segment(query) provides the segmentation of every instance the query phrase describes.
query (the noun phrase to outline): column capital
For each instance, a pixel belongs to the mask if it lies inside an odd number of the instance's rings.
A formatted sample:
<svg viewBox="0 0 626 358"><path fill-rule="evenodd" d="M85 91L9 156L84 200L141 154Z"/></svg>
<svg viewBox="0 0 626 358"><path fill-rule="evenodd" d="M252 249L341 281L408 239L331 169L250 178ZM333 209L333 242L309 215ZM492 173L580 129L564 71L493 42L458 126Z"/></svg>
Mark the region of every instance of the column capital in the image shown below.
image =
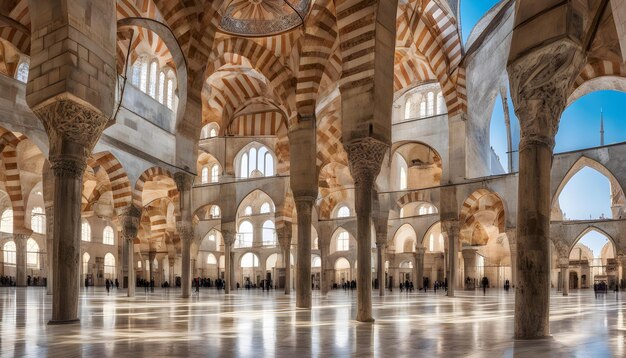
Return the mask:
<svg viewBox="0 0 626 358"><path fill-rule="evenodd" d="M86 156L81 157L79 156L72 156L52 155L51 153L50 157L51 167L55 176L76 179L82 178L84 174L87 163Z"/></svg>
<svg viewBox="0 0 626 358"><path fill-rule="evenodd" d="M141 210L134 205L130 205L122 210L119 215L122 228L122 237L127 240L133 241L137 236L141 215Z"/></svg>
<svg viewBox="0 0 626 358"><path fill-rule="evenodd" d="M355 183L364 182L373 183L380 172L381 167L384 156L389 147L388 144L370 137L356 139L344 145L348 155L349 167Z"/></svg>
<svg viewBox="0 0 626 358"><path fill-rule="evenodd" d="M183 221L178 221L176 224L176 228L178 232L181 239L182 240L191 240L193 239L194 227L192 223L191 222Z"/></svg>
<svg viewBox="0 0 626 358"><path fill-rule="evenodd" d="M377 236L376 242L375 244L378 250L379 249L385 249L387 246L386 240L384 241L379 241L378 238L378 234Z"/></svg>
<svg viewBox="0 0 626 358"><path fill-rule="evenodd" d="M530 145L544 145L553 148L560 118L572 89L573 82L585 63L585 57L579 45L568 39L558 40L531 52L517 59L508 66L512 99L515 104L515 111L520 121L520 151Z"/></svg>
<svg viewBox="0 0 626 358"><path fill-rule="evenodd" d="M194 177L189 174L185 172L178 172L173 175L177 188L180 193L190 190L192 186Z"/></svg>
<svg viewBox="0 0 626 358"><path fill-rule="evenodd" d="M417 247L415 250L414 255L416 256L420 255L423 256L425 254L426 250L426 248L424 247Z"/></svg>
<svg viewBox="0 0 626 358"><path fill-rule="evenodd" d="M68 142L82 147L83 151L82 156L87 157L89 152L93 149L108 121L108 118L92 105L69 94L64 94L41 103L33 108L33 112L42 122L49 138L50 150L50 157L54 167L54 157L64 151L64 142Z"/></svg>
<svg viewBox="0 0 626 358"><path fill-rule="evenodd" d="M236 239L236 231L234 230L226 229L222 229L221 231L223 240L225 245L233 245Z"/></svg>
<svg viewBox="0 0 626 358"><path fill-rule="evenodd" d="M559 261L559 267L564 268L568 268L569 266L569 258L565 257L560 257L558 261Z"/></svg>

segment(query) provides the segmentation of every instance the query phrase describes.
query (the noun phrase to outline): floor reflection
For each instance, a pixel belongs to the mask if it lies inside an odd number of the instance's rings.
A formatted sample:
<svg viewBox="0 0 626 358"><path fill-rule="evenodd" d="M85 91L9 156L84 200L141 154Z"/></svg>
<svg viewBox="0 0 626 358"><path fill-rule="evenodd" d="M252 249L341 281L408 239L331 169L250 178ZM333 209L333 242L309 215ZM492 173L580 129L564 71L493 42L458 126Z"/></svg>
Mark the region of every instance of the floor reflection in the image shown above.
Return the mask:
<svg viewBox="0 0 626 358"><path fill-rule="evenodd" d="M626 294L595 299L590 291L573 292L568 298L554 294L551 303L551 339L527 342L512 340L514 294L495 290L487 293L461 292L453 299L434 293L393 293L383 297L373 296L375 324L363 324L355 321L356 297L352 292L334 291L324 298L315 291L312 311L295 309L295 297L287 297L281 292L238 291L229 297L215 290L205 290L190 299L181 299L179 290L157 290L153 293L138 292L137 297L129 299L122 290L108 295L102 288L81 293L80 306L81 324L65 326L46 326L51 313L51 299L42 288L4 288L0 289L1 350L2 356L144 356L185 356L189 355L258 357L263 356L297 357L310 356L399 356L418 354L441 356L495 356L518 357L568 356L626 356L624 308L626 304Z"/></svg>

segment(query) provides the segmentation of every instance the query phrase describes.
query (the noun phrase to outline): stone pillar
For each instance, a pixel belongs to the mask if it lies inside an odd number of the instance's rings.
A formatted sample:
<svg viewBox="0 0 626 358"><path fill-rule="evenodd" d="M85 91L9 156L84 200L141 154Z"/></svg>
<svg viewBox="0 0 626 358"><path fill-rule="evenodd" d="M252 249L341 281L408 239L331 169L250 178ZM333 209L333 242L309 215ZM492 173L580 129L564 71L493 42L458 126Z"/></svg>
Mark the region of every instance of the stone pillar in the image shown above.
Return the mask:
<svg viewBox="0 0 626 358"><path fill-rule="evenodd" d="M27 241L29 237L29 234L23 233L14 233L13 237L16 247L16 286L21 287L27 286Z"/></svg>
<svg viewBox="0 0 626 358"><path fill-rule="evenodd" d="M298 236L297 255L297 271L296 306L298 308L310 309L312 304L311 259L311 222L312 210L315 198L313 197L297 197L295 200L298 224L297 231Z"/></svg>
<svg viewBox="0 0 626 358"><path fill-rule="evenodd" d="M226 280L225 290L225 294L229 294L231 290L232 286L232 279L234 275L233 270L233 265L231 252L236 238L234 230L224 228L225 224L222 224L222 233L224 244L225 267L224 268L224 280Z"/></svg>
<svg viewBox="0 0 626 358"><path fill-rule="evenodd" d="M423 287L424 267L424 257L426 249L423 247L417 247L414 254L415 260L415 281L414 286L418 289ZM449 287L453 283L448 282Z"/></svg>
<svg viewBox="0 0 626 358"><path fill-rule="evenodd" d="M569 294L569 258L561 258L559 259L559 263L561 274L561 280L562 292L563 296L568 296Z"/></svg>
<svg viewBox="0 0 626 358"><path fill-rule="evenodd" d="M355 183L355 209L357 216L357 259L360 264L357 269L357 321L364 322L373 322L372 312L371 281L371 228L372 196L376 179L380 171L383 158L388 148L387 144L370 137L354 140L345 145L348 154L350 170Z"/></svg>
<svg viewBox="0 0 626 358"><path fill-rule="evenodd" d="M277 231L277 236L281 249L283 253L283 261L285 272L285 284L284 291L287 296L291 293L291 250L292 238L291 231L292 233L292 228L290 223L285 223L285 226Z"/></svg>
<svg viewBox="0 0 626 358"><path fill-rule="evenodd" d="M174 173L174 178L179 194L179 205L181 218L177 225L178 232L182 243L181 274L181 279L182 297L187 298L191 296L191 250L191 243L193 239L193 234L191 204L191 189L194 177L192 175L182 172Z"/></svg>
<svg viewBox="0 0 626 358"><path fill-rule="evenodd" d="M154 260L156 256L156 252L152 251L151 250L148 254L149 264L149 281L155 279L154 266Z"/></svg>
<svg viewBox="0 0 626 358"><path fill-rule="evenodd" d="M517 262L517 253L516 232L517 228L509 228L505 230L509 242L510 254L511 272L510 283L512 287L516 287Z"/></svg>
<svg viewBox="0 0 626 358"><path fill-rule="evenodd" d="M136 277L134 251L134 242L137 237L141 215L141 211L136 206L132 205L120 213L120 221L122 226L121 237L125 246L125 250L127 253L128 279L127 297L134 297L136 288Z"/></svg>
<svg viewBox="0 0 626 358"><path fill-rule="evenodd" d="M448 238L448 263L447 267L448 271L448 288L447 297L454 297L456 287L457 283L457 248L456 246L459 234L459 225L457 221L453 220L443 220L442 223L442 229L445 231ZM464 275L467 276L467 273Z"/></svg>
<svg viewBox="0 0 626 358"><path fill-rule="evenodd" d="M376 241L377 255L377 277L379 285L378 286L379 296L383 297L385 294L385 251L387 246L385 242Z"/></svg>
<svg viewBox="0 0 626 358"><path fill-rule="evenodd" d="M182 298L187 298L191 296L192 287L191 286L192 281L191 272L191 256L190 258L192 235L192 229L184 223L180 222L178 228L181 240L182 245L181 270L181 278Z"/></svg>
<svg viewBox="0 0 626 358"><path fill-rule="evenodd" d="M322 296L327 295L330 287L329 277L327 272L327 268L329 263L328 261L329 249L328 245L324 239L324 241L318 238L318 243L320 251L321 263L321 277L320 288Z"/></svg>
<svg viewBox="0 0 626 358"><path fill-rule="evenodd" d="M174 271L175 261L175 257L169 257L168 255L169 272L169 276L168 280L170 287L174 287L175 285L175 275Z"/></svg>
<svg viewBox="0 0 626 358"><path fill-rule="evenodd" d="M559 120L571 91L571 87L585 60L578 44L567 37L523 54L516 50L511 53L520 56L509 63L508 71L511 85L511 92L515 105L515 110L520 123L519 167L517 225L517 266L514 333L516 339L530 339L549 336L549 312L551 263L550 252L550 218L551 212L550 177L553 155L554 140L558 127Z"/></svg>
<svg viewBox="0 0 626 358"><path fill-rule="evenodd" d="M78 322L78 310L81 220L82 181L87 159L100 135L112 116L115 99L114 92L116 81L115 61L116 49L116 21L115 0L91 2L72 0L32 0L29 5L31 24L31 60L26 95L27 104L43 123L49 139L49 158L54 176L54 201L53 258L52 262L54 277L51 324Z"/></svg>
<svg viewBox="0 0 626 358"><path fill-rule="evenodd" d="M619 283L621 289L624 289L626 285L626 255L619 255L618 258L619 265L621 269L621 272L620 277L621 281Z"/></svg>
<svg viewBox="0 0 626 358"><path fill-rule="evenodd" d="M466 248L462 250L464 262L464 273L463 282L468 276L474 284L471 288L466 286L465 289L474 289L476 282L480 282L481 278L477 276L476 266L477 256L477 249L471 248Z"/></svg>

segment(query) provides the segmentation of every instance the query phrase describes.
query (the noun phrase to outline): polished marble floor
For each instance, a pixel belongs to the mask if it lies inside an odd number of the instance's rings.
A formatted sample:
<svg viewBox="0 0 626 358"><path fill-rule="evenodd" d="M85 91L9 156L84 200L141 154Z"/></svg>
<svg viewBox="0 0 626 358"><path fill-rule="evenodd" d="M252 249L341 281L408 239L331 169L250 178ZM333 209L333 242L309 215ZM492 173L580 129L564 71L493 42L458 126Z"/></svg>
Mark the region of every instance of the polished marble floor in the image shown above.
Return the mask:
<svg viewBox="0 0 626 358"><path fill-rule="evenodd" d="M2 288L0 292L0 346L2 356L119 357L162 357L185 356L208 357L370 357L442 356L450 357L626 357L626 292L596 299L590 291L573 292L568 298L553 292L551 312L551 326L552 338L538 341L514 341L512 337L514 294L492 289L485 296L480 292L458 292L458 296L452 299L431 292L406 294L394 291L383 298L374 297L375 324L362 324L354 321L356 306L355 292L339 290L331 292L325 299L315 292L312 311L295 310L295 298L289 298L280 292L269 292L240 290L229 296L215 290L205 289L191 299L181 299L179 290L157 290L153 293L138 292L137 297L128 300L122 290L107 295L103 288L81 292L80 303L81 323L67 326L46 326L51 313L51 299L42 288Z"/></svg>

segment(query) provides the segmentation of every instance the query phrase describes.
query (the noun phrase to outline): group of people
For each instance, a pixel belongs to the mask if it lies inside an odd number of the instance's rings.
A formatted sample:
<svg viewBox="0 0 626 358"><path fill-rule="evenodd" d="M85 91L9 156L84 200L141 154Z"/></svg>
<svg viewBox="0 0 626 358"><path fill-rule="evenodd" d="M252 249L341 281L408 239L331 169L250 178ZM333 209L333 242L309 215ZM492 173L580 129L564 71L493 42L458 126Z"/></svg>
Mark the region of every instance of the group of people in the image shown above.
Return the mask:
<svg viewBox="0 0 626 358"><path fill-rule="evenodd" d="M399 287L402 293L404 289L407 293L409 292L413 292L414 288L414 285L412 281L405 280L405 282L404 283L400 282Z"/></svg>
<svg viewBox="0 0 626 358"><path fill-rule="evenodd" d="M0 286L15 286L15 278L11 276L0 276Z"/></svg>
<svg viewBox="0 0 626 358"><path fill-rule="evenodd" d="M200 287L208 288L212 288L214 287L219 290L224 289L225 287L225 280L218 278L215 279L198 277L192 280L192 286L195 287L195 288L198 293Z"/></svg>
<svg viewBox="0 0 626 358"><path fill-rule="evenodd" d="M115 281L107 279L105 281L105 285L107 293L107 294L109 293L111 288L114 287L117 289L119 289L119 282L117 278L116 277Z"/></svg>

